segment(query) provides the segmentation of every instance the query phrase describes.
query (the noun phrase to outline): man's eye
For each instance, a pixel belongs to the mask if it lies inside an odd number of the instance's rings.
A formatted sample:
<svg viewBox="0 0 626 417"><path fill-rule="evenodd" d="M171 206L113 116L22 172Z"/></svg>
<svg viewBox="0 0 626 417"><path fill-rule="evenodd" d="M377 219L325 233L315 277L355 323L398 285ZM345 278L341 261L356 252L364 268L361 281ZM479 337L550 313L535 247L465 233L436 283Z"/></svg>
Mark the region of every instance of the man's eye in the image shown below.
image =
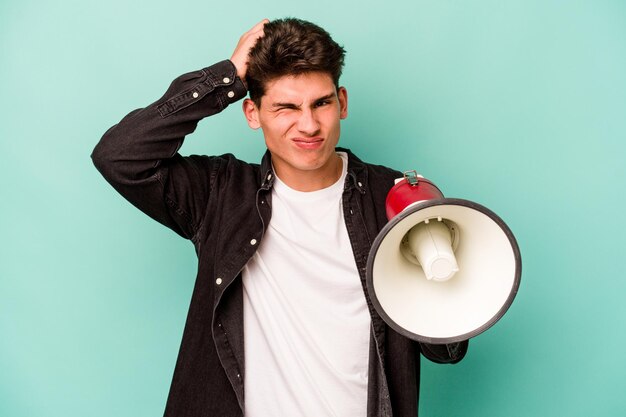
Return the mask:
<svg viewBox="0 0 626 417"><path fill-rule="evenodd" d="M321 107L329 104L331 102L327 100L323 100L321 101L316 102L315 107Z"/></svg>

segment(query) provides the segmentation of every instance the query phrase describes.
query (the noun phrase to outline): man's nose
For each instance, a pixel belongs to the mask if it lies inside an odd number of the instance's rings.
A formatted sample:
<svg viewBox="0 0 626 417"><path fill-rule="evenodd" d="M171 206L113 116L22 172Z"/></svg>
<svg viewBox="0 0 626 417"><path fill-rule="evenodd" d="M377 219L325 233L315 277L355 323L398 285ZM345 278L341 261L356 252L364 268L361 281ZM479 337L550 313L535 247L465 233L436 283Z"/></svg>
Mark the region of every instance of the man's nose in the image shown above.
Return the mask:
<svg viewBox="0 0 626 417"><path fill-rule="evenodd" d="M312 109L304 109L301 113L299 118L297 127L300 132L309 136L312 136L318 133L320 128L320 125L315 113Z"/></svg>

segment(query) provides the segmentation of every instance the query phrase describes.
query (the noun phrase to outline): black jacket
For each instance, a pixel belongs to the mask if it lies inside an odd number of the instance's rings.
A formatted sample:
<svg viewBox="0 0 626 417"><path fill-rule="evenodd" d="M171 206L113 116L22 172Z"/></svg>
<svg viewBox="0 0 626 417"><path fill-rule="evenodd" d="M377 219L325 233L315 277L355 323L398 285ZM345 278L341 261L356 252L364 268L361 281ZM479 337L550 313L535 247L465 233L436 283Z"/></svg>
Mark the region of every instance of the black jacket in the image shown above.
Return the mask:
<svg viewBox="0 0 626 417"><path fill-rule="evenodd" d="M244 97L246 90L230 61L223 61L212 66L177 78L161 99L145 108L133 111L105 133L92 155L95 165L112 186L139 209L194 243L199 261L198 273L165 412L165 416L243 416L245 366L243 344L243 306L241 270L256 250L270 219L273 176L269 151L260 164L250 164L237 159L232 155L183 157L177 153L185 136L193 132L200 120L223 110L227 105ZM419 353L436 362L457 362L465 355L467 342L449 345L430 345L413 342L388 328L373 308L370 298L366 297L372 320L368 396L368 416L413 416L417 415L419 380ZM364 287L366 262L371 244L379 231L387 222L384 205L386 194L400 173L384 167L364 163L347 150L349 157L348 172L343 195L344 216L357 267Z"/></svg>

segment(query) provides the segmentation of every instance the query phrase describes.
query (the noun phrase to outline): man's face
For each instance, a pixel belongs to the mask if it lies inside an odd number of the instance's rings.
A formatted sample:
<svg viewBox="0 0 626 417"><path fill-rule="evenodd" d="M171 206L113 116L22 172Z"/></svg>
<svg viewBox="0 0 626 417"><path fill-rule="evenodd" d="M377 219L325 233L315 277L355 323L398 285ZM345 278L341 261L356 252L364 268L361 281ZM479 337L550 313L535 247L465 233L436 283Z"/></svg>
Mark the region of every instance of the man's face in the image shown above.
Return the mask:
<svg viewBox="0 0 626 417"><path fill-rule="evenodd" d="M287 185L302 191L310 191L331 185L340 177L341 163L334 150L340 135L340 119L347 118L347 93L344 87L336 88L329 74L313 72L295 76L285 76L269 82L265 87L265 94L261 99L260 109L249 99L245 101L243 106L249 125L254 129L261 128L277 174Z"/></svg>

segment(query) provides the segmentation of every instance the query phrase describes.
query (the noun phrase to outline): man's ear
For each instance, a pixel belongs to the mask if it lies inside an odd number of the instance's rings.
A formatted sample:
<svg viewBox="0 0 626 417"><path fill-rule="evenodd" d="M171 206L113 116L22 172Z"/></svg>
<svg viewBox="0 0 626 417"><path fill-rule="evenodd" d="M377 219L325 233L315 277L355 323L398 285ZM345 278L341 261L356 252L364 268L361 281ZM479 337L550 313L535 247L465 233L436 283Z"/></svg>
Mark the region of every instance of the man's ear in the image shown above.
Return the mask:
<svg viewBox="0 0 626 417"><path fill-rule="evenodd" d="M259 116L259 112L257 106L251 99L247 98L243 101L242 108L245 116L250 127L251 128L256 130L260 127Z"/></svg>
<svg viewBox="0 0 626 417"><path fill-rule="evenodd" d="M340 106L340 119L346 119L348 115L348 98L347 91L345 87L339 87L337 93Z"/></svg>

